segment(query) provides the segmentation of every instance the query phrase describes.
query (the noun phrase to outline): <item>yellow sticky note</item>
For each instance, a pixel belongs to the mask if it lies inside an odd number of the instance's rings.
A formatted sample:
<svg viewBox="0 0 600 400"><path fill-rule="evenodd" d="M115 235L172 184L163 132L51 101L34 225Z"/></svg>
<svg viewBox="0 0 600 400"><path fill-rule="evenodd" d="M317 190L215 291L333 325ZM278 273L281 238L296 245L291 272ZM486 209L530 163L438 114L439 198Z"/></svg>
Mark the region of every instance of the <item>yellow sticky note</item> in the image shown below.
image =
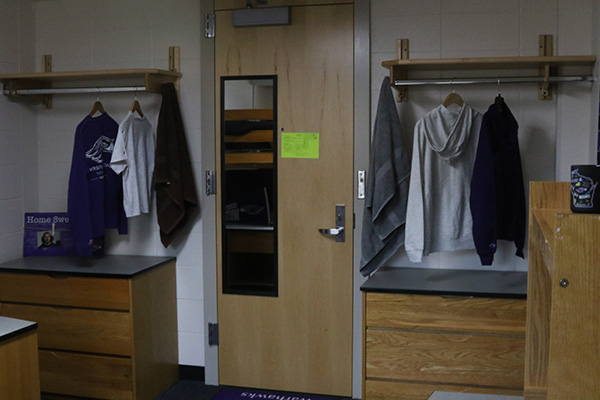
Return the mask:
<svg viewBox="0 0 600 400"><path fill-rule="evenodd" d="M294 158L315 159L319 159L319 133L282 132L281 139L281 158Z"/></svg>

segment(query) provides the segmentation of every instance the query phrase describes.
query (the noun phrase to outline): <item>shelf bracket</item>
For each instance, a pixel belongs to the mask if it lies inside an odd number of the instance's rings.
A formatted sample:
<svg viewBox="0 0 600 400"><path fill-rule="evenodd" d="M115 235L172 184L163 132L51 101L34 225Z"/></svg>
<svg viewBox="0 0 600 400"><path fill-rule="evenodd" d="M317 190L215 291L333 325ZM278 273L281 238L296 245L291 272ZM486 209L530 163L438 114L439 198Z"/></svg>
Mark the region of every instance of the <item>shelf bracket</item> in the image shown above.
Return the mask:
<svg viewBox="0 0 600 400"><path fill-rule="evenodd" d="M550 86L550 79L551 69L549 64L546 64L542 67L540 67L539 75L544 77L544 81L538 86L538 100L552 100L552 89ZM539 56L553 56L553 35L539 35Z"/></svg>
<svg viewBox="0 0 600 400"><path fill-rule="evenodd" d="M42 64L42 71L45 72L52 72L52 56L49 54L45 54L47 55L43 55ZM44 108L49 109L53 108L52 107L52 95L44 95L41 100L42 100L42 104Z"/></svg>
<svg viewBox="0 0 600 400"><path fill-rule="evenodd" d="M170 46L169 49L169 71L176 72L180 72L180 46ZM179 93L180 86L179 83L179 78L174 83L177 93Z"/></svg>
<svg viewBox="0 0 600 400"><path fill-rule="evenodd" d="M409 59L409 39L397 39L396 42L396 54L397 58L402 60ZM397 102L408 102L408 90L407 86L396 86L397 98ZM407 79L407 72L403 70L399 70L393 67L393 69L391 80L392 84L397 79Z"/></svg>

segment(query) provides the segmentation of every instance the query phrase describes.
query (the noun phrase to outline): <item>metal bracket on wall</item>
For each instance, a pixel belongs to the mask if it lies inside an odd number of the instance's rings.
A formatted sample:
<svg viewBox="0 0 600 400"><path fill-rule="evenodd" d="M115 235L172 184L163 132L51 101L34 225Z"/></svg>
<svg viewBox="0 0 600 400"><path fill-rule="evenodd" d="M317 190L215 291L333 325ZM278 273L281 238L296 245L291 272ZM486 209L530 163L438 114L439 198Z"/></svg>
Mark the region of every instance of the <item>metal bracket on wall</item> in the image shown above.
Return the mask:
<svg viewBox="0 0 600 400"><path fill-rule="evenodd" d="M219 338L218 323L208 323L208 342L209 346L218 346L219 344Z"/></svg>
<svg viewBox="0 0 600 400"><path fill-rule="evenodd" d="M217 193L217 189L216 172L214 171L205 171L205 188L206 194L207 196L211 195L215 195Z"/></svg>
<svg viewBox="0 0 600 400"><path fill-rule="evenodd" d="M205 38L214 38L215 36L215 14L206 14L204 19L205 33Z"/></svg>
<svg viewBox="0 0 600 400"><path fill-rule="evenodd" d="M357 198L360 199L365 199L366 181L366 171L362 170L358 170L360 171L357 171Z"/></svg>
<svg viewBox="0 0 600 400"><path fill-rule="evenodd" d="M538 87L538 100L552 100L552 89L549 84L549 79L551 74L550 65L546 64L545 66L541 67L539 75L544 77L544 82L540 83ZM553 56L553 35L539 35L539 56Z"/></svg>
<svg viewBox="0 0 600 400"><path fill-rule="evenodd" d="M42 71L45 72L52 72L52 56L49 54L45 54L47 55L43 55L42 66ZM52 108L52 96L50 95L46 95L42 97L42 103L44 108L48 109Z"/></svg>
<svg viewBox="0 0 600 400"><path fill-rule="evenodd" d="M409 59L409 39L397 39L396 42L396 53L397 59L405 60ZM407 86L400 86L396 87L397 97L398 102L408 102L408 91ZM407 72L403 70L397 73L397 76L401 79L407 79Z"/></svg>

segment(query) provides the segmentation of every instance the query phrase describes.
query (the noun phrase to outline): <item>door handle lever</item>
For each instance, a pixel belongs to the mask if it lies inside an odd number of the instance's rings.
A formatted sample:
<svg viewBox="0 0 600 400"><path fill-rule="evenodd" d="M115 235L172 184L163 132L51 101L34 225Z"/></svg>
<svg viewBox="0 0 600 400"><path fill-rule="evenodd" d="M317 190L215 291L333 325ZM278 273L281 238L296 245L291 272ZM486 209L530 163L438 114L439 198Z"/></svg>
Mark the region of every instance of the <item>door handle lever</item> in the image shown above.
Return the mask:
<svg viewBox="0 0 600 400"><path fill-rule="evenodd" d="M345 205L337 204L335 210L335 222L336 228L319 228L318 231L322 234L335 236L335 242L345 242Z"/></svg>
<svg viewBox="0 0 600 400"><path fill-rule="evenodd" d="M337 235L340 233L344 230L344 227L337 227L339 228L334 228L326 229L322 228L318 229L320 233L330 235Z"/></svg>

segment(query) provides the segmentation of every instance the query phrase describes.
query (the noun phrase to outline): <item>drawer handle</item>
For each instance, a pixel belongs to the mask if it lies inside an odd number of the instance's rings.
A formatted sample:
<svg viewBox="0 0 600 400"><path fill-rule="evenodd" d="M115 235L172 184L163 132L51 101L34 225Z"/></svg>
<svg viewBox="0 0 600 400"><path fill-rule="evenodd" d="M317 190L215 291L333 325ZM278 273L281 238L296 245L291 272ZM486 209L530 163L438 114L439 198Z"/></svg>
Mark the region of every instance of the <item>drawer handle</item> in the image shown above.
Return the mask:
<svg viewBox="0 0 600 400"><path fill-rule="evenodd" d="M473 297L475 296L470 296L452 295L441 295L442 298L446 300L467 300L475 298Z"/></svg>
<svg viewBox="0 0 600 400"><path fill-rule="evenodd" d="M70 278L68 274L60 273L51 273L47 275L53 279L59 279L61 280Z"/></svg>

